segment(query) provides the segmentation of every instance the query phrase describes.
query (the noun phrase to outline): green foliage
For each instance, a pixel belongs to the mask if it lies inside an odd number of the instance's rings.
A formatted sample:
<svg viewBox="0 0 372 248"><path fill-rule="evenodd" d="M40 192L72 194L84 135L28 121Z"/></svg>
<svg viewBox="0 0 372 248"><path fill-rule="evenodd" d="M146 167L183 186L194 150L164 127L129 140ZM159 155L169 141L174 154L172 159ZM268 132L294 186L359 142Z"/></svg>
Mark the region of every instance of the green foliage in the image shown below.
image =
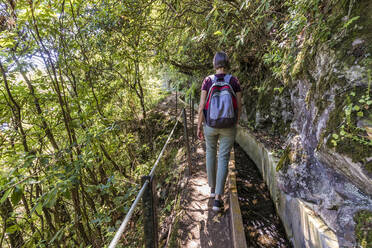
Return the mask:
<svg viewBox="0 0 372 248"><path fill-rule="evenodd" d="M329 148L334 148L336 152L347 155L355 162L361 163L367 171L372 171L372 168L366 159L372 151L371 136L371 130L369 129L371 117L369 111L371 106L366 103L365 99L368 99L369 94L363 86L352 90L336 98L336 109L330 114L330 118L327 124L327 129L324 134L329 137L326 144Z"/></svg>
<svg viewBox="0 0 372 248"><path fill-rule="evenodd" d="M200 92L200 83L198 81L194 80L191 85L191 86L186 92L186 96L188 99L193 98L191 99L196 99Z"/></svg>
<svg viewBox="0 0 372 248"><path fill-rule="evenodd" d="M164 11L163 6L147 0L125 2L105 1L17 1L14 6L9 3L2 3L0 13L0 111L0 203L8 210L0 215L3 221L9 223L4 241L0 246L25 247L76 247L77 243L84 247L102 247L109 241L137 193L141 176L146 174L152 165L160 145L164 143L164 135L169 132L170 123L163 116L154 124L162 130L150 126L154 120L148 114L166 94L161 86L162 79L158 75L158 67L164 55L160 52L167 37L162 26L163 20L158 18ZM134 245L142 245L136 236L141 229L139 213L135 216L140 224L128 232ZM11 240L19 240L19 244L10 244Z"/></svg>
<svg viewBox="0 0 372 248"><path fill-rule="evenodd" d="M372 214L371 212L366 210L362 210L362 211L357 212L354 217L354 221L356 222L355 232L358 244L361 246L359 247L365 248L370 247L372 244L372 231L371 227L372 219Z"/></svg>
<svg viewBox="0 0 372 248"><path fill-rule="evenodd" d="M61 1L29 1L21 0L0 3L0 73L0 203L8 210L1 214L2 221L8 224L5 231L6 246L21 247L75 247L79 243L83 247L103 247L111 239L139 189L141 176L148 173L170 129L174 122L155 111L158 102L168 94L166 89L177 89L180 93L197 99L203 78L213 72L212 59L216 51L225 50L231 58L231 70L241 81L247 106L257 106L258 110L272 118L276 118L270 108L273 95L286 96L293 80L305 75L307 62L312 58L315 49L321 44L336 46L342 43L344 37L357 31L366 16L353 10L363 5L353 1L319 0L202 1L196 0L174 1L85 1L77 0ZM370 140L366 139L365 130L357 125L357 120L369 118L370 103L370 82L367 91L351 93L337 107L342 116L334 117L338 129L329 131L330 141L338 149L348 146L355 147L358 161L370 148ZM166 154L158 175L166 182L158 187L163 192L171 192L164 189L174 186L175 173L168 173L176 153L173 149ZM142 241L138 239L142 222L140 213L136 212L125 246L142 246ZM168 214L180 204L170 196L163 199L164 215ZM249 114L248 127L255 128L255 107ZM274 129L284 129L287 124L275 119L277 123L271 123ZM288 163L287 156L282 156L282 165ZM365 58L362 62L368 67L370 61ZM18 240L19 244L10 244L11 240ZM371 82L371 71L367 76Z"/></svg>
<svg viewBox="0 0 372 248"><path fill-rule="evenodd" d="M368 111L372 106L372 101L369 94L370 92L370 85L371 81L370 80L367 89L361 96L357 97L355 91L351 91L346 98L346 104L344 107L344 120L342 123L340 130L332 134L331 142L335 148L339 142L345 139L350 139L362 145L372 147L372 140L368 136L367 132L370 130L366 129L372 124L367 119L363 122L364 126L360 127L356 126L356 121L362 118L366 115L368 115ZM370 75L370 70L368 72ZM351 100L352 97L354 101Z"/></svg>
<svg viewBox="0 0 372 248"><path fill-rule="evenodd" d="M352 18L346 22L343 26L343 28L347 29L349 26L350 25L355 21L359 19L360 17L361 16L356 16Z"/></svg>

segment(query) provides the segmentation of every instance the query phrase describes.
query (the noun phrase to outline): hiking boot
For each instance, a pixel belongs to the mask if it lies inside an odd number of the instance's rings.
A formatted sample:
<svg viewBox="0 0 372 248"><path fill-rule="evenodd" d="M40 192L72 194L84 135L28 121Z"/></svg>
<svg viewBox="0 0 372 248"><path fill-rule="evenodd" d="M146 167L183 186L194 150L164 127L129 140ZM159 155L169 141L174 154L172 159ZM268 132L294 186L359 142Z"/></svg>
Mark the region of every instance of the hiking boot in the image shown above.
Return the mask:
<svg viewBox="0 0 372 248"><path fill-rule="evenodd" d="M223 205L223 204L222 200L214 200L214 202L212 210L218 212L216 211L220 211L222 209Z"/></svg>
<svg viewBox="0 0 372 248"><path fill-rule="evenodd" d="M215 196L215 188L211 188L210 193L210 198L214 198Z"/></svg>

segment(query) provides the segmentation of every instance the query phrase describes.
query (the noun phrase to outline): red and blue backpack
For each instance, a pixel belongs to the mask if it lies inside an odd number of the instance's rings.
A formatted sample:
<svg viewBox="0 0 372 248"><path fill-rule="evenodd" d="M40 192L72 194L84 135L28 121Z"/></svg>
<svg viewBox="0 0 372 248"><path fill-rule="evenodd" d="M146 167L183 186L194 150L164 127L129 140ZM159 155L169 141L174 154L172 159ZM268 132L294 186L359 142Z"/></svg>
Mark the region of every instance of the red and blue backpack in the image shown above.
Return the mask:
<svg viewBox="0 0 372 248"><path fill-rule="evenodd" d="M237 101L236 94L230 83L231 75L227 74L222 78L218 78L214 75L208 76L212 80L212 84L208 92L205 106L203 111L206 122L207 125L214 128L229 128L234 126L236 122L237 118Z"/></svg>

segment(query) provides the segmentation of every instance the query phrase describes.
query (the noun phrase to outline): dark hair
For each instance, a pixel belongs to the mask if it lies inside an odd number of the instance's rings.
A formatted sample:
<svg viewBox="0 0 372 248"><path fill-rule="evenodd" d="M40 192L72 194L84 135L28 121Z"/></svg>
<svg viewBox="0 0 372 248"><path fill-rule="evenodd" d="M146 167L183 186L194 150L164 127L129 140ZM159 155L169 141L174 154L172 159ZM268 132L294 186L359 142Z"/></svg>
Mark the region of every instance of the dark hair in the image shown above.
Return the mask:
<svg viewBox="0 0 372 248"><path fill-rule="evenodd" d="M229 69L229 60L228 55L224 52L217 52L214 57L213 62L214 69L224 68Z"/></svg>

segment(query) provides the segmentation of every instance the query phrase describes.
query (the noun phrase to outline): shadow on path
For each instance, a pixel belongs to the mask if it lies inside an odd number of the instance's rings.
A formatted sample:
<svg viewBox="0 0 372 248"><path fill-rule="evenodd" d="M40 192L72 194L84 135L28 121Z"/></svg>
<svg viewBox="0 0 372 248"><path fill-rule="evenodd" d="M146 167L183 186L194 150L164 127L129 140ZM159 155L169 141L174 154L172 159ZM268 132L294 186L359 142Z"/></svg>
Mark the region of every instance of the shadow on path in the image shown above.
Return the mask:
<svg viewBox="0 0 372 248"><path fill-rule="evenodd" d="M227 188L225 190L225 195L223 198L225 204L225 208L223 212L217 213L212 210L213 199L209 197L210 189L208 185L205 164L205 143L197 140L192 145L192 174L182 194L181 208L183 212L180 219L178 232L177 234L179 247L196 248L230 248L232 243L230 232L230 216L228 207Z"/></svg>
<svg viewBox="0 0 372 248"><path fill-rule="evenodd" d="M202 220L200 227L200 247L203 248L220 247L233 248L231 240L230 235L231 237L230 228L230 216L229 209L225 209L223 213L218 213L214 212L211 208L213 204L213 200L211 198L208 203L210 207L207 220ZM227 201L227 199L224 200Z"/></svg>

